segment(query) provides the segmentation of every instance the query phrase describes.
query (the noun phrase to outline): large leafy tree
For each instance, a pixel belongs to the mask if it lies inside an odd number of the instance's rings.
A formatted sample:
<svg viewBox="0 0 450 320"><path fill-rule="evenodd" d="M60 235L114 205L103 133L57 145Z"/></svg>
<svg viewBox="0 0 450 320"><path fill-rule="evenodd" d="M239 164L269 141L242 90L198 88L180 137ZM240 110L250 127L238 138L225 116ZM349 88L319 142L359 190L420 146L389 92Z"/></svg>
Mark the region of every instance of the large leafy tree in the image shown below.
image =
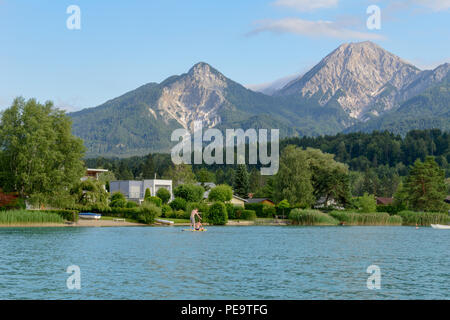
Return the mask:
<svg viewBox="0 0 450 320"><path fill-rule="evenodd" d="M351 197L350 186L350 181L348 171L348 167L344 164L334 160L334 155L322 152L321 150L309 148L305 151L309 161L308 161L311 172L311 181L316 199L323 197L326 204L328 200L333 199L339 203L344 205L350 202Z"/></svg>
<svg viewBox="0 0 450 320"><path fill-rule="evenodd" d="M427 156L424 162L416 160L410 171L405 184L403 188L404 198L407 202L409 207L415 210L422 211L442 211L446 210L447 206L444 201L446 197L445 175L444 170L440 169L434 158L435 157Z"/></svg>
<svg viewBox="0 0 450 320"><path fill-rule="evenodd" d="M0 183L5 190L17 191L23 197L28 197L31 202L37 204L47 204L55 206L70 199L70 190L73 185L78 182L85 172L83 160L84 148L82 140L72 135L71 130L71 120L64 112L53 107L52 101L41 104L34 99L26 101L22 98L16 98L11 107L5 110L2 114L0 122Z"/></svg>
<svg viewBox="0 0 450 320"><path fill-rule="evenodd" d="M290 203L294 205L311 206L314 204L315 200L313 193L313 187L311 181L311 172L309 168L309 161L305 152L300 148L290 145L285 148L280 158L280 167L275 179L275 184L274 193L275 199L280 201L285 199Z"/></svg>

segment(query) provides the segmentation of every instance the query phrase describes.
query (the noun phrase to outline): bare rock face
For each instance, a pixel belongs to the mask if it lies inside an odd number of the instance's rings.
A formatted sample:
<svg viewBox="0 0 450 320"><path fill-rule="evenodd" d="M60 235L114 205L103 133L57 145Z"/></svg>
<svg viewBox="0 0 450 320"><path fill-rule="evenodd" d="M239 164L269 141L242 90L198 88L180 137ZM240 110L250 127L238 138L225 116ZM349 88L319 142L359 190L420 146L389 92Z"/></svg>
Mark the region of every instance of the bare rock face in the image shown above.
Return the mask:
<svg viewBox="0 0 450 320"><path fill-rule="evenodd" d="M215 70L205 63L198 63L191 68L187 74L183 74L174 81L163 88L162 93L157 103L157 109L159 114L165 119L174 119L186 129L192 129L193 121L198 120L202 120L204 126L213 127L218 124L221 120L218 114L219 109L228 104L224 96L224 90L227 86L227 79L220 73Z"/></svg>
<svg viewBox="0 0 450 320"><path fill-rule="evenodd" d="M368 113L372 112L372 106L377 105L377 112L393 108L398 90L414 80L420 70L371 42L362 42L358 43L343 44L327 56L318 64L303 76L290 82L275 95L284 95L299 94L304 97L316 97L321 105L324 105L334 97L342 107L351 117L362 119ZM380 111L380 103L382 106Z"/></svg>
<svg viewBox="0 0 450 320"><path fill-rule="evenodd" d="M397 100L401 101L405 101L421 93L428 88L442 81L447 75L450 71L450 63L445 63L432 70L426 70L422 72L409 84L402 89L397 96Z"/></svg>

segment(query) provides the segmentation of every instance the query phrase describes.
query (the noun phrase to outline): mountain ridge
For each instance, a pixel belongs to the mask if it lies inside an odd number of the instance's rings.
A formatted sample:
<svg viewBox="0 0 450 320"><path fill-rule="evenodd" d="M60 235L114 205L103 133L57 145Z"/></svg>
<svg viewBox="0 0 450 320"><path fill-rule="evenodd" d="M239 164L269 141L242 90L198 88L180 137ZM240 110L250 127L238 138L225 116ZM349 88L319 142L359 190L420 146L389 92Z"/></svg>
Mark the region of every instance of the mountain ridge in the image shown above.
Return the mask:
<svg viewBox="0 0 450 320"><path fill-rule="evenodd" d="M253 91L230 79L206 62L195 63L186 73L171 76L159 83L150 82L110 100L98 106L71 113L74 134L84 139L88 150L87 156L118 156L141 155L151 152L167 152L173 144L170 140L171 131L178 128L192 129L193 121L202 120L205 127L222 129L231 128L279 129L282 137L293 136L333 134L344 131L372 128L382 124L374 122L385 114L402 110L401 105L430 88L440 84L448 75L450 64L444 64L433 70L422 71L371 42L344 44L335 49L304 75L287 83L283 88L271 95ZM432 100L419 99L419 103L427 103ZM446 108L445 104L439 103L439 109ZM434 120L426 125L437 125ZM417 105L409 104L411 108L417 109Z"/></svg>

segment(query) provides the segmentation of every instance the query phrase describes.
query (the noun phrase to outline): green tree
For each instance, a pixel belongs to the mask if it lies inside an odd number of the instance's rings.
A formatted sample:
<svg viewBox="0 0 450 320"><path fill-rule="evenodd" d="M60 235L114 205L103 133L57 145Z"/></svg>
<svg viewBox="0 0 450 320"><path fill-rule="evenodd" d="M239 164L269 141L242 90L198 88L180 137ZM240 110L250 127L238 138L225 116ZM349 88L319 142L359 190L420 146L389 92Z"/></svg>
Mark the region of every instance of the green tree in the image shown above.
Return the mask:
<svg viewBox="0 0 450 320"><path fill-rule="evenodd" d="M227 185L219 185L211 189L208 195L208 200L211 201L219 201L223 202L232 200L233 191L231 187Z"/></svg>
<svg viewBox="0 0 450 320"><path fill-rule="evenodd" d="M186 208L187 203L185 199L181 198L175 198L174 200L169 203L170 207L174 210L185 210Z"/></svg>
<svg viewBox="0 0 450 320"><path fill-rule="evenodd" d="M290 208L290 205L288 201L285 199L283 199L283 200L279 202L277 206L281 211L284 219L284 217L286 217L287 210L291 209Z"/></svg>
<svg viewBox="0 0 450 320"><path fill-rule="evenodd" d="M445 211L447 207L444 201L446 197L445 175L444 170L440 169L434 158L435 157L427 156L424 162L417 159L411 169L404 186L404 191L408 205L411 208L418 211Z"/></svg>
<svg viewBox="0 0 450 320"><path fill-rule="evenodd" d="M101 184L105 186L106 189L109 193L109 185L110 181L112 181L116 180L116 178L113 172L110 171L99 173L98 180Z"/></svg>
<svg viewBox="0 0 450 320"><path fill-rule="evenodd" d="M249 174L249 192L255 193L256 192L261 189L265 185L264 182L265 182L262 175L261 174L260 170L256 169L257 168L252 168Z"/></svg>
<svg viewBox="0 0 450 320"><path fill-rule="evenodd" d="M161 207L162 205L162 201L159 197L155 196L151 196L147 198L146 197L145 202L149 203L153 203L154 204L158 207Z"/></svg>
<svg viewBox="0 0 450 320"><path fill-rule="evenodd" d="M226 208L223 202L215 202L209 207L207 215L207 222L213 225L225 225L228 221L228 216Z"/></svg>
<svg viewBox="0 0 450 320"><path fill-rule="evenodd" d="M360 211L364 213L371 213L376 212L376 200L374 195L369 195L368 193L364 193L364 195L360 197L358 197L357 201L357 205Z"/></svg>
<svg viewBox="0 0 450 320"><path fill-rule="evenodd" d="M115 193L111 195L110 203L110 207L123 208L125 208L127 204L127 201L124 195L120 192L115 192Z"/></svg>
<svg viewBox="0 0 450 320"><path fill-rule="evenodd" d="M148 200L149 198L150 200L151 194L150 189L148 188L146 188L144 196L144 201Z"/></svg>
<svg viewBox="0 0 450 320"><path fill-rule="evenodd" d="M350 202L351 197L350 188L350 182L347 165L335 161L333 154L323 153L321 150L309 148L305 152L306 152L311 173L311 182L314 190L314 194L317 200L323 197L326 203L331 199L333 199L340 204L345 205Z"/></svg>
<svg viewBox="0 0 450 320"><path fill-rule="evenodd" d="M0 122L0 184L7 191L16 191L23 197L28 197L31 202L37 204L47 204L55 206L62 206L73 198L70 195L70 189L78 182L85 172L84 164L81 159L84 153L84 148L82 140L72 135L71 130L71 120L64 112L53 107L52 101L41 104L32 99L26 101L22 98L16 98L11 107L3 111Z"/></svg>
<svg viewBox="0 0 450 320"><path fill-rule="evenodd" d="M202 200L203 200L204 193L205 191L203 187L199 185L189 184L184 184L176 187L173 192L174 192L175 197L182 198L186 200L188 202L198 202Z"/></svg>
<svg viewBox="0 0 450 320"><path fill-rule="evenodd" d="M134 176L130 169L128 167L126 163L122 160L119 165L117 174L117 178L120 180L133 180L134 178Z"/></svg>
<svg viewBox="0 0 450 320"><path fill-rule="evenodd" d="M78 182L71 190L71 194L74 195L76 203L85 206L90 206L95 205L101 207L106 207L108 204L108 195L101 182L96 180L90 179L86 179L88 180Z"/></svg>
<svg viewBox="0 0 450 320"><path fill-rule="evenodd" d="M249 175L245 164L239 164L237 168L234 179L234 189L235 193L241 197L247 198L249 191Z"/></svg>
<svg viewBox="0 0 450 320"><path fill-rule="evenodd" d="M142 176L143 179L154 179L155 173L155 166L152 154L148 154L145 158L143 163L142 164L141 168Z"/></svg>
<svg viewBox="0 0 450 320"><path fill-rule="evenodd" d="M202 168L196 172L195 177L196 175L196 180L202 184L203 187L206 182L215 182L215 178L216 178L214 173L207 170L208 169Z"/></svg>
<svg viewBox="0 0 450 320"><path fill-rule="evenodd" d="M190 184L195 183L195 176L193 172L192 173L192 169L191 165L183 164L179 164L181 165L175 165L169 168L165 174L166 177L172 180L173 180L173 184L175 187L182 184Z"/></svg>
<svg viewBox="0 0 450 320"><path fill-rule="evenodd" d="M280 165L279 170L275 178L274 195L276 200L280 200L287 199L289 203L296 205L308 206L309 207L313 205L315 201L315 198L313 194L313 187L311 183L311 173L309 166L307 154L300 148L290 145L284 149L280 158Z"/></svg>
<svg viewBox="0 0 450 320"><path fill-rule="evenodd" d="M171 197L171 196L170 192L167 189L163 188L159 188L156 194L157 198L158 197L162 200L163 204L167 204Z"/></svg>

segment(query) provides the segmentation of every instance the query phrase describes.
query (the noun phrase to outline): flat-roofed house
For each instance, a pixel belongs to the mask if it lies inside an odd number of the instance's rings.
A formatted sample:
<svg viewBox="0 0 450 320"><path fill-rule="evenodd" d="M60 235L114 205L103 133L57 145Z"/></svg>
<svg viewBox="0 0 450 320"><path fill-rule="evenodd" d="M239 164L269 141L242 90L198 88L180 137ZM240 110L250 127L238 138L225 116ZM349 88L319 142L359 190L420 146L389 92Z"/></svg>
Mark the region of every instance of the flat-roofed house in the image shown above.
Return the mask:
<svg viewBox="0 0 450 320"><path fill-rule="evenodd" d="M110 181L110 193L121 192L129 201L133 201L137 203L140 203L144 201L145 191L149 188L151 196L155 196L159 189L164 188L168 190L171 195L171 199L173 199L172 186L172 180L152 179L148 179L140 181L134 180L128 180Z"/></svg>
<svg viewBox="0 0 450 320"><path fill-rule="evenodd" d="M87 168L86 171L85 176L80 179L83 181L84 181L90 178L97 180L98 180L100 174L109 171L106 169L97 169Z"/></svg>

